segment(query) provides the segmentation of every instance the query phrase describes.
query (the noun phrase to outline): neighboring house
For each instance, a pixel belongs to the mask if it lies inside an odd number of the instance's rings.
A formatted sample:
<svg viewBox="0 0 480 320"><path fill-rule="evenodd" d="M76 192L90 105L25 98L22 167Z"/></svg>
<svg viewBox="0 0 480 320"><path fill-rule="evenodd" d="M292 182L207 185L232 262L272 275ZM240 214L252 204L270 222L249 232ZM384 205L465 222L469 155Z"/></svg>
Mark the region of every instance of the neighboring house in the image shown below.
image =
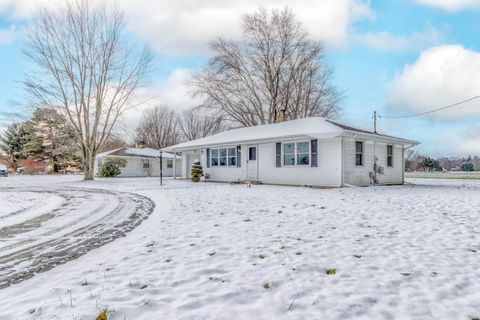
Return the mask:
<svg viewBox="0 0 480 320"><path fill-rule="evenodd" d="M189 178L192 163L196 159L200 160L204 170L206 180L217 181L251 181L272 184L299 185L338 187L345 185L366 186L376 183L381 184L404 184L404 149L419 144L414 141L375 133L342 125L320 117L315 117L229 130L215 135L179 144L164 149L182 156L181 178Z"/></svg>
<svg viewBox="0 0 480 320"><path fill-rule="evenodd" d="M159 176L160 170L160 152L161 151L149 148L130 148L125 147L101 153L97 155L95 163L94 173L97 177L99 170L99 168L104 160L108 158L122 158L128 161L127 162L126 166L121 169L120 177L136 177ZM177 165L175 167L173 156L171 153L163 152L162 157L162 172L164 177L173 177L174 167L177 168L177 175L180 175L181 162L181 158L177 156Z"/></svg>

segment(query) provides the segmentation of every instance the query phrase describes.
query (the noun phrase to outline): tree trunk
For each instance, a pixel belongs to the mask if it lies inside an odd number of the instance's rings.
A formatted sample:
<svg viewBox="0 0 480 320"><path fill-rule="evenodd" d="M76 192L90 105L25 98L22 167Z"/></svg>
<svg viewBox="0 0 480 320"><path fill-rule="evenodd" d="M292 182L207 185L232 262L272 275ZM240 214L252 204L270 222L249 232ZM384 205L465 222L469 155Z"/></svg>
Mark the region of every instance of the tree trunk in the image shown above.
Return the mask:
<svg viewBox="0 0 480 320"><path fill-rule="evenodd" d="M88 153L86 157L86 160L84 164L84 180L94 180L94 167L95 159L93 155L89 153Z"/></svg>

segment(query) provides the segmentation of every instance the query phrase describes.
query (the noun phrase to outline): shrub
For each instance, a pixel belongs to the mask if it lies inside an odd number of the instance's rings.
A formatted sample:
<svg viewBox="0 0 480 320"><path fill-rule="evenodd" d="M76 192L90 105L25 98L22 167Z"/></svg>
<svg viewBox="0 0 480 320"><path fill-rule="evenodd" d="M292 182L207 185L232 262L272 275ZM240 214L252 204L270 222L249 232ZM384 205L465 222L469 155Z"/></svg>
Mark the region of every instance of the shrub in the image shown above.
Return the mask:
<svg viewBox="0 0 480 320"><path fill-rule="evenodd" d="M19 166L23 172L29 175L32 175L37 174L44 171L45 169L44 165L40 162L35 160L24 160L20 161Z"/></svg>
<svg viewBox="0 0 480 320"><path fill-rule="evenodd" d="M196 159L193 163L191 170L191 180L194 182L198 182L200 181L200 177L203 176L203 169L199 161L197 160Z"/></svg>
<svg viewBox="0 0 480 320"><path fill-rule="evenodd" d="M468 162L461 164L461 170L464 171L473 171L475 170L474 167L473 163L469 162Z"/></svg>
<svg viewBox="0 0 480 320"><path fill-rule="evenodd" d="M107 158L101 165L100 167L99 174L101 177L113 177L117 176L121 174L121 169L119 168L125 167L127 163L127 159L117 158Z"/></svg>

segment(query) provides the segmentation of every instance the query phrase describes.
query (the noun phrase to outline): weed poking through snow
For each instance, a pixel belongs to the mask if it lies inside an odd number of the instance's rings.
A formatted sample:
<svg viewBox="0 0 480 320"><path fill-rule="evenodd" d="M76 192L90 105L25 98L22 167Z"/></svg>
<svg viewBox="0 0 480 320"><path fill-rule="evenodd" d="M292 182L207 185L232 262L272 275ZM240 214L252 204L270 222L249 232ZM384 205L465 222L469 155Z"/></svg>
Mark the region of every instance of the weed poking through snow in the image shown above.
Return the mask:
<svg viewBox="0 0 480 320"><path fill-rule="evenodd" d="M336 273L336 269L334 268L332 269L326 269L325 272L327 275L335 275Z"/></svg>

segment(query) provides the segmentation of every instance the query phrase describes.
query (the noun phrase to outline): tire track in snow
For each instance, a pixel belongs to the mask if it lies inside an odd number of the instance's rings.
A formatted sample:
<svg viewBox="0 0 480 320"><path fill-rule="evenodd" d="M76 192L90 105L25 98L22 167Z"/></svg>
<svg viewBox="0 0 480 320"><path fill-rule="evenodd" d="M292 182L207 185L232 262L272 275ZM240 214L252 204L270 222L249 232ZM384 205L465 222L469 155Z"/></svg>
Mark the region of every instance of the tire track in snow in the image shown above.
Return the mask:
<svg viewBox="0 0 480 320"><path fill-rule="evenodd" d="M62 190L18 189L8 188L0 191L6 194L10 193L18 195L24 192L57 195L65 200L61 205L45 212L38 208L31 206L23 212L29 219L0 229L0 289L4 288L32 277L37 273L46 271L76 258L90 251L125 235L132 230L148 217L153 210L155 205L149 198L131 193L124 193L105 190L78 188L63 188ZM34 209L39 211L31 213L27 212Z"/></svg>

